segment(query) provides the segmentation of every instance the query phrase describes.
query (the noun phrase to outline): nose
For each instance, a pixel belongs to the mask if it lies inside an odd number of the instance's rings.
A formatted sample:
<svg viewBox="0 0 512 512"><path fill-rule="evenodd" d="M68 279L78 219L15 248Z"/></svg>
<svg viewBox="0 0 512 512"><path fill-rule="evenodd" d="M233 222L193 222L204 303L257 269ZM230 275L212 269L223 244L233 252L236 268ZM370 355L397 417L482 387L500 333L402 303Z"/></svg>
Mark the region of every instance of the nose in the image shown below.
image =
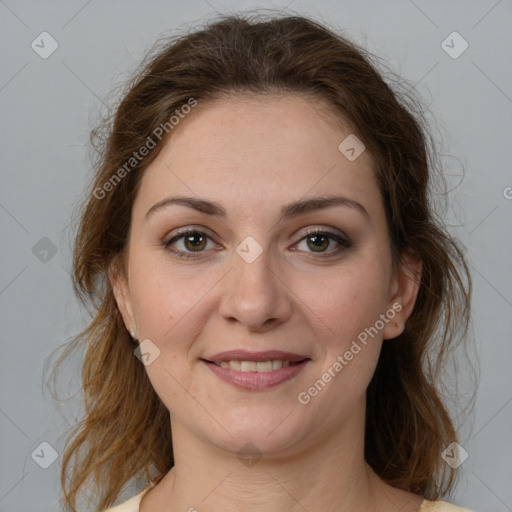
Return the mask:
<svg viewBox="0 0 512 512"><path fill-rule="evenodd" d="M234 268L229 272L224 281L224 287L219 311L222 317L232 323L240 322L248 331L255 331L264 332L277 326L290 318L292 310L291 297L292 293L286 284L284 277L279 275L279 270L273 265L266 249L250 264L237 254L234 255Z"/></svg>

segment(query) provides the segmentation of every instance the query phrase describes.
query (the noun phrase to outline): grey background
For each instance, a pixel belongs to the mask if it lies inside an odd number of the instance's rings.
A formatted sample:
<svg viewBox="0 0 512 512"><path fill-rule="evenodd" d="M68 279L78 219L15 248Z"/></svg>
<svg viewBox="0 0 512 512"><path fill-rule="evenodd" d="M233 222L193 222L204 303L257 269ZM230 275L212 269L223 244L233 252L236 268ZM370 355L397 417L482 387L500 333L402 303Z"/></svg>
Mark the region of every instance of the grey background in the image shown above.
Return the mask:
<svg viewBox="0 0 512 512"><path fill-rule="evenodd" d="M42 386L42 365L50 352L84 326L87 316L77 306L70 284L69 218L91 175L86 147L89 131L108 92L128 75L148 47L159 37L198 22L204 23L220 12L259 7L288 8L332 24L388 61L391 67L413 83L434 115L446 155L443 159L452 185L462 182L453 193L450 217L454 233L466 246L474 281L473 328L480 365L480 383L474 412L462 430L461 443L470 456L460 468L462 479L451 501L482 512L512 511L512 371L512 298L511 251L512 177L511 173L512 79L510 60L512 53L511 0L450 1L396 0L390 1L326 0L259 3L209 0L171 1L30 1L0 0L1 76L0 80L1 158L0 216L1 228L0 301L2 351L0 381L0 512L55 511L60 491L58 477L63 435L76 416L78 400L58 409ZM440 45L451 32L458 31L470 46L459 58L451 58ZM49 32L60 46L45 60L30 47L43 30ZM79 360L69 371L69 393L78 390ZM50 462L51 452L40 443L47 442L58 451L58 459L45 470L35 460Z"/></svg>

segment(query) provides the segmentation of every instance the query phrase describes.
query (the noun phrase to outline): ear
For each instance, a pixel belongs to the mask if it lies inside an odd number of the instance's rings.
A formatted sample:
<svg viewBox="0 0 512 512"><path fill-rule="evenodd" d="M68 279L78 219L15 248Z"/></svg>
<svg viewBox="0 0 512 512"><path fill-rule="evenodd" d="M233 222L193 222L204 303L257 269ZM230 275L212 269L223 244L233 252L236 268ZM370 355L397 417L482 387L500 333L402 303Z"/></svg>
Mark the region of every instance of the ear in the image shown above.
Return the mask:
<svg viewBox="0 0 512 512"><path fill-rule="evenodd" d="M421 259L410 250L407 250L402 253L402 257L393 277L390 287L390 298L388 304L388 311L391 310L395 312L394 318L386 324L383 333L383 339L392 339L400 335L405 330L405 323L412 312L414 307L419 289L422 269L422 264Z"/></svg>
<svg viewBox="0 0 512 512"><path fill-rule="evenodd" d="M126 328L129 332L133 329L136 333L136 327L128 281L123 262L121 257L117 257L109 264L108 273L108 277L111 284L116 303Z"/></svg>

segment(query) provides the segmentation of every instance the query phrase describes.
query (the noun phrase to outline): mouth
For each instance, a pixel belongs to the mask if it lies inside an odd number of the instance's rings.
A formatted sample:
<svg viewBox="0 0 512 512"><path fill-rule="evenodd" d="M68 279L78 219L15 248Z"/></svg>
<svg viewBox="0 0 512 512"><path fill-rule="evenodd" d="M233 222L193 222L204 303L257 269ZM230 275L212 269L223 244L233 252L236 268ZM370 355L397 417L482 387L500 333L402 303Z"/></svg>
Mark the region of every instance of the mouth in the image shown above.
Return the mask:
<svg viewBox="0 0 512 512"><path fill-rule="evenodd" d="M299 361L279 360L279 359L263 361L236 360L222 361L218 363L216 362L203 359L206 363L210 363L222 368L230 368L231 370L243 372L252 372L263 373L270 372L284 368L296 366L310 359L306 358Z"/></svg>
<svg viewBox="0 0 512 512"><path fill-rule="evenodd" d="M299 374L312 360L307 357L286 353L279 353L275 351L264 353L251 353L245 352L241 354L225 353L210 359L204 358L200 360L220 379L238 389L253 391L261 391L270 389L291 379Z"/></svg>

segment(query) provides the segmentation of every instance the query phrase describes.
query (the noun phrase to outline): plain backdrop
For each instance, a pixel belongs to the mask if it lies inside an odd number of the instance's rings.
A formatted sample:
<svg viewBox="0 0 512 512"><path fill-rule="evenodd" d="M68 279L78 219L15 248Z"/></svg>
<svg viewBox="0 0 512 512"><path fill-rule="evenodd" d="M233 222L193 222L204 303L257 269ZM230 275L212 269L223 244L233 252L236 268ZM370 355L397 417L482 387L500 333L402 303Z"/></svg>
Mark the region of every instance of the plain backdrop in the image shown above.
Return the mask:
<svg viewBox="0 0 512 512"><path fill-rule="evenodd" d="M76 404L62 405L60 412L42 385L43 363L52 350L83 328L88 316L77 305L70 283L69 219L91 176L87 147L89 132L108 93L127 76L156 38L208 22L219 14L241 9L286 8L332 25L383 58L418 91L434 118L444 151L442 159L452 188L452 207L448 213L454 235L464 244L474 281L473 329L480 366L480 383L473 414L461 430L461 444L469 456L459 469L462 480L450 500L481 512L512 511L512 336L511 216L512 212L511 138L512 116L512 30L512 2L508 0L451 1L401 0L384 1L334 0L271 2L200 0L101 1L97 0L33 1L0 0L1 71L0 75L1 143L0 221L1 225L0 299L2 357L0 377L0 512L56 511L59 494L59 467L62 455L62 439L77 415ZM71 385L64 392L76 392L80 370L78 357L66 370Z"/></svg>

